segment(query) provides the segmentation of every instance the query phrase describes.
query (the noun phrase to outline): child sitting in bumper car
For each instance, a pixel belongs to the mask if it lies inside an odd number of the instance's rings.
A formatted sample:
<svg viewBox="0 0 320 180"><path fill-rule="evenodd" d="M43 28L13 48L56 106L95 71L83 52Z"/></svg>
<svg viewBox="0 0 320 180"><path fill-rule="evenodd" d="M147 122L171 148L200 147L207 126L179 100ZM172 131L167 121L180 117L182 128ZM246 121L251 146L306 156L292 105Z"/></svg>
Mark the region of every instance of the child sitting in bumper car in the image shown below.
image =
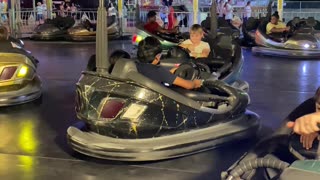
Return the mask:
<svg viewBox="0 0 320 180"><path fill-rule="evenodd" d="M190 32L190 39L186 40L179 45L180 46L190 51L190 56L196 58L207 58L210 52L210 47L208 43L202 41L202 39L204 36L204 32L200 24L195 24L191 27Z"/></svg>

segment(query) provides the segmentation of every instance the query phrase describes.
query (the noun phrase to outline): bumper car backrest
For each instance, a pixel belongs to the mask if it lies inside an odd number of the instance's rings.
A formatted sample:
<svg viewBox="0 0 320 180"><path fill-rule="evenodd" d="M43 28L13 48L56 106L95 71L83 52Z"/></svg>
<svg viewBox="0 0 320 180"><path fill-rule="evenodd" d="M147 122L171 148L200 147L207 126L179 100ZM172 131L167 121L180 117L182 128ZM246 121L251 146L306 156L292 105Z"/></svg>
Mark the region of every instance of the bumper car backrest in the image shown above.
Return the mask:
<svg viewBox="0 0 320 180"><path fill-rule="evenodd" d="M252 17L250 17L246 22L245 24L244 24L247 31L256 30L258 28L259 24L259 23L258 19L256 19Z"/></svg>
<svg viewBox="0 0 320 180"><path fill-rule="evenodd" d="M310 27L314 27L316 24L316 19L315 21L314 17L308 17L307 22L306 20L306 25Z"/></svg>
<svg viewBox="0 0 320 180"><path fill-rule="evenodd" d="M167 58L173 58L186 59L190 59L190 56L187 50L179 46L174 46L170 48L167 53Z"/></svg>
<svg viewBox="0 0 320 180"><path fill-rule="evenodd" d="M232 42L233 42L231 35L220 35L222 36L218 37L218 41L215 48L216 57L220 57L226 61L231 61L231 58L234 56L235 52L234 47L235 49L235 47Z"/></svg>
<svg viewBox="0 0 320 180"><path fill-rule="evenodd" d="M135 61L128 59L122 58L117 61L116 62L112 70L111 74L116 77L119 78L124 79L128 79L128 75L130 71L138 72Z"/></svg>
<svg viewBox="0 0 320 180"><path fill-rule="evenodd" d="M219 28L224 27L230 27L230 25L223 17L219 17L218 20L218 26Z"/></svg>
<svg viewBox="0 0 320 180"><path fill-rule="evenodd" d="M108 27L115 23L116 21L116 16L108 16L107 19L107 25Z"/></svg>

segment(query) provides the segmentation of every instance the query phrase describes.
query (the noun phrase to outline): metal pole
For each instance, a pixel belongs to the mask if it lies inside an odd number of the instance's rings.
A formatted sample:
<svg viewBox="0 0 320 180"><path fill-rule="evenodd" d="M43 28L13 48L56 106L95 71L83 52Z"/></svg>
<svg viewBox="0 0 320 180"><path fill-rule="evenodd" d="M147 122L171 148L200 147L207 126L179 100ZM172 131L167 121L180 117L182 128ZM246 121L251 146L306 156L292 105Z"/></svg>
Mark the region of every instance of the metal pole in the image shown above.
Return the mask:
<svg viewBox="0 0 320 180"><path fill-rule="evenodd" d="M99 0L99 5L97 19L97 26L96 45L96 62L97 72L103 74L108 73L108 70L110 66L109 58L107 57L108 55L108 37L106 31L107 33L107 14L106 9L104 5L104 0Z"/></svg>
<svg viewBox="0 0 320 180"><path fill-rule="evenodd" d="M277 9L279 13L280 20L282 21L283 17L283 0L278 0L278 4Z"/></svg>
<svg viewBox="0 0 320 180"><path fill-rule="evenodd" d="M140 25L140 18L141 20L140 14L140 10L139 3L137 0L136 4L136 8L135 9L136 15L135 13L136 17L136 22L135 23L137 27L139 23Z"/></svg>
<svg viewBox="0 0 320 180"><path fill-rule="evenodd" d="M21 19L21 2L20 0L16 0L16 5L15 3L16 9L16 14L17 18L16 16L17 31L17 35L20 39L21 37L21 22L22 24Z"/></svg>
<svg viewBox="0 0 320 180"><path fill-rule="evenodd" d="M123 20L122 22L123 18L123 1L122 0L118 0L118 16L120 28L120 34L122 37L123 29L123 22L122 24Z"/></svg>
<svg viewBox="0 0 320 180"><path fill-rule="evenodd" d="M198 12L199 14L198 0L193 0L193 14L194 12L193 20L193 24L197 24L198 22Z"/></svg>
<svg viewBox="0 0 320 180"><path fill-rule="evenodd" d="M210 11L211 16L210 21L211 19L210 25L210 29L213 39L215 39L217 35L217 27L218 29L217 25L218 27L217 18L217 14L216 10L217 5L215 0L212 0L212 3Z"/></svg>
<svg viewBox="0 0 320 180"><path fill-rule="evenodd" d="M52 0L46 0L47 12L47 17L48 19L52 19Z"/></svg>
<svg viewBox="0 0 320 180"><path fill-rule="evenodd" d="M12 0L11 3L11 10L12 22L12 26L13 28L11 33L13 33L13 36L16 37L16 26L17 28L16 23L17 23L16 20L16 15L15 4L16 4L15 0Z"/></svg>

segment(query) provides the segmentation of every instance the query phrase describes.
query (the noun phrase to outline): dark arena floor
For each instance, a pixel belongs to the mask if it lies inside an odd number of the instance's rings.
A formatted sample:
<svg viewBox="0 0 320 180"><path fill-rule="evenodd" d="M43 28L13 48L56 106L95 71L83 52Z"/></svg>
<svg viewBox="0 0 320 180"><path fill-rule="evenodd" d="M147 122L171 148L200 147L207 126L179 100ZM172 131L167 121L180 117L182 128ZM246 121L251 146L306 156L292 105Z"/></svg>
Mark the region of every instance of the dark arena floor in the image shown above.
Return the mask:
<svg viewBox="0 0 320 180"><path fill-rule="evenodd" d="M247 150L254 144L252 140L238 142L226 145L213 150L181 158L157 162L133 163L99 160L75 153L69 147L66 140L66 131L68 127L77 121L74 108L75 85L90 56L95 52L94 44L85 44L59 43L49 42L51 43L26 41L26 49L32 51L33 55L39 59L38 73L41 77L43 82L43 95L41 99L27 104L9 107L0 108L0 179L5 180L63 180L67 179L86 180L106 179L115 180L162 180L166 179L183 180L215 180L219 179L221 171L227 168ZM248 109L260 114L265 133L271 133L272 129L278 128L282 120L293 108L306 99L312 96L320 82L320 61L303 61L264 57L257 57L252 55L249 49L244 49L245 64L242 78L250 83L250 90L251 104ZM131 48L130 41L111 41L108 46L115 49L124 48Z"/></svg>

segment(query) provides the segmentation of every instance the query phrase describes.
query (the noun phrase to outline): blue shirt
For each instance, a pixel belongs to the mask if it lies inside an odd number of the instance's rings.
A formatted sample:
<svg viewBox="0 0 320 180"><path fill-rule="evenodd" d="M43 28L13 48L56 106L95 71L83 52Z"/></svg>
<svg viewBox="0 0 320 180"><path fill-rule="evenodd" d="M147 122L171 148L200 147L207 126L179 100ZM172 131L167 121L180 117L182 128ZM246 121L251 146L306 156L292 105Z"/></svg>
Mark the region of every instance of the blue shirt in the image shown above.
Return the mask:
<svg viewBox="0 0 320 180"><path fill-rule="evenodd" d="M161 84L168 86L172 85L177 76L173 74L169 71L163 67L156 65L145 63L137 63L137 66L138 72L151 79Z"/></svg>

